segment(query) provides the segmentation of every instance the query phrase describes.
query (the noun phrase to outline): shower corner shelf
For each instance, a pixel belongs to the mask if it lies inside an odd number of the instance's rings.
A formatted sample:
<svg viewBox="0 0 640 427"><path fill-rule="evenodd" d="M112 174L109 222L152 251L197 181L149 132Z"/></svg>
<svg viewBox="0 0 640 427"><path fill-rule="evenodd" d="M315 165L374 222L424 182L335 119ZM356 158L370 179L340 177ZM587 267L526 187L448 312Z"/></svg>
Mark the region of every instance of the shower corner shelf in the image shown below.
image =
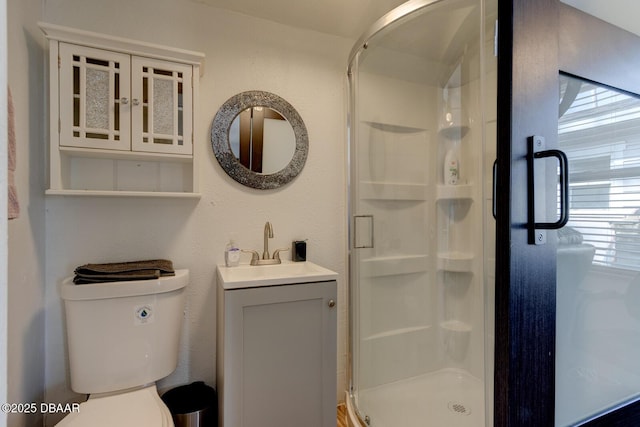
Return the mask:
<svg viewBox="0 0 640 427"><path fill-rule="evenodd" d="M455 126L444 127L438 128L438 133L448 139L462 139L469 131L470 127L466 125L453 125Z"/></svg>
<svg viewBox="0 0 640 427"><path fill-rule="evenodd" d="M444 252L438 254L437 261L437 266L438 270L450 272L457 272L466 273L473 272L473 262L475 258L475 255L471 253L459 252Z"/></svg>
<svg viewBox="0 0 640 427"><path fill-rule="evenodd" d="M469 184L451 185L445 185L441 184L437 186L437 200L466 200L473 201L473 185Z"/></svg>

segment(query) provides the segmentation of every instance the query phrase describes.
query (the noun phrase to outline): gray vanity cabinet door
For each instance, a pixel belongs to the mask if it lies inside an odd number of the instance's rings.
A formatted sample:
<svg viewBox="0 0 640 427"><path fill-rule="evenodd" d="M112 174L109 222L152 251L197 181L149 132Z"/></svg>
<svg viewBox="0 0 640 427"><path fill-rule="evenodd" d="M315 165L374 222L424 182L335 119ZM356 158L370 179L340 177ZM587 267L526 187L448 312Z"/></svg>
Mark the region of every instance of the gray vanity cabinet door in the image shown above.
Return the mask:
<svg viewBox="0 0 640 427"><path fill-rule="evenodd" d="M321 282L232 290L224 290L224 336L223 427L297 427L301 425L308 427L334 427L336 406L336 281Z"/></svg>

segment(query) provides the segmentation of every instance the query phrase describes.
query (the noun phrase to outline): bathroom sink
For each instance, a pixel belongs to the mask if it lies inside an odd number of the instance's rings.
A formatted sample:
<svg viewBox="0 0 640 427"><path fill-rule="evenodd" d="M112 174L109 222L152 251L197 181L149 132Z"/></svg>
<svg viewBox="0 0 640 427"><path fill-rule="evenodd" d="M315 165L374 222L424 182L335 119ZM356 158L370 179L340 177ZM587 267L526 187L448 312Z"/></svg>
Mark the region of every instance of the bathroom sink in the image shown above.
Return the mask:
<svg viewBox="0 0 640 427"><path fill-rule="evenodd" d="M225 289L235 289L268 286L288 284L316 282L336 280L337 273L320 266L311 262L283 262L282 264L253 266L245 264L234 267L218 266L217 273L219 284Z"/></svg>

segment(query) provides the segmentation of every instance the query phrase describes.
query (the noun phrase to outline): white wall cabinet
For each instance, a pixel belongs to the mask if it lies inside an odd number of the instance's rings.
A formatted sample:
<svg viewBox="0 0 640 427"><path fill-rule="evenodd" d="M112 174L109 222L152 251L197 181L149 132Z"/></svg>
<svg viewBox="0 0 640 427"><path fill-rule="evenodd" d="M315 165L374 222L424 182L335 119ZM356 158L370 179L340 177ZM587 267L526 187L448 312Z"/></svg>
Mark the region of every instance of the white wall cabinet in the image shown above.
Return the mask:
<svg viewBox="0 0 640 427"><path fill-rule="evenodd" d="M193 139L198 81L203 58L202 54L47 24L39 24L49 40L50 66L50 183L48 194L132 195L145 196L197 196L198 187Z"/></svg>
<svg viewBox="0 0 640 427"><path fill-rule="evenodd" d="M225 290L219 284L218 291L218 339L217 384L219 396L219 427L336 427L336 280L328 281L253 288Z"/></svg>

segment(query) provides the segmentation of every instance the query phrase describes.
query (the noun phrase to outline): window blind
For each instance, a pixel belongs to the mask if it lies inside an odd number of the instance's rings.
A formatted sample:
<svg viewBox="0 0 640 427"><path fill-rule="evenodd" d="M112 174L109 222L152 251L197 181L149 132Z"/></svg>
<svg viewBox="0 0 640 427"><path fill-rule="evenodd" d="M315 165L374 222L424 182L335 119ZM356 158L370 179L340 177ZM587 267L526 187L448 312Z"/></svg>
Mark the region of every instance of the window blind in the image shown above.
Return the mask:
<svg viewBox="0 0 640 427"><path fill-rule="evenodd" d="M570 219L567 225L582 233L584 243L593 245L596 250L593 263L625 269L640 270L640 98L599 85L562 75L560 84L561 104L559 123L559 148L565 152L569 160L570 202Z"/></svg>

